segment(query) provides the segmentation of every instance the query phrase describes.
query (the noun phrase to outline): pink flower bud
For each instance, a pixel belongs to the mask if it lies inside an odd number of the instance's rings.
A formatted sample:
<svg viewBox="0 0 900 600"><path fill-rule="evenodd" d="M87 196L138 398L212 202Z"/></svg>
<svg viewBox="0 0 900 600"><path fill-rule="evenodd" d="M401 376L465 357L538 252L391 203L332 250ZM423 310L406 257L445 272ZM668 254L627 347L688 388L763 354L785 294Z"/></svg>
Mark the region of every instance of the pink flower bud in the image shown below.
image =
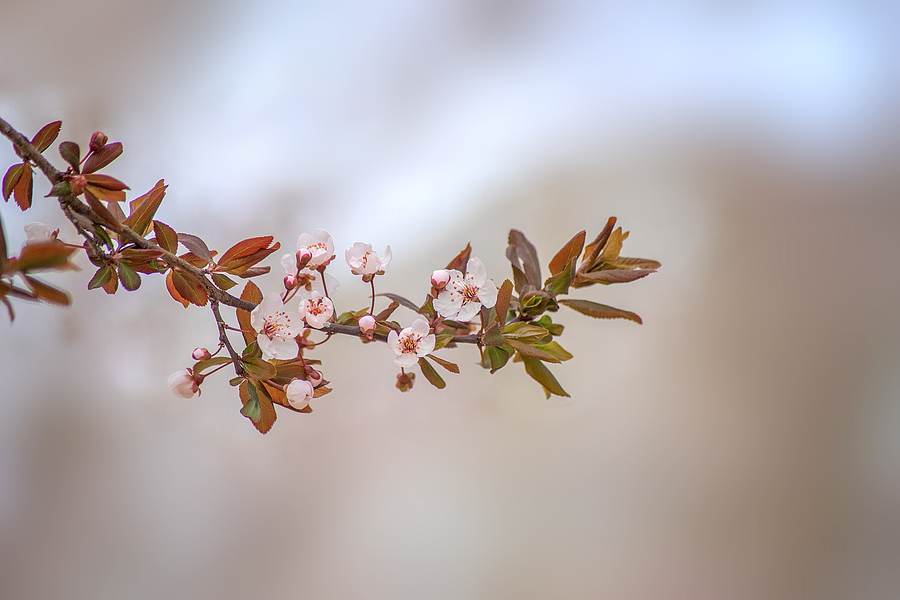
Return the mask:
<svg viewBox="0 0 900 600"><path fill-rule="evenodd" d="M293 379L285 388L285 395L288 402L294 408L299 410L307 407L310 399L314 394L313 385L308 381L300 379Z"/></svg>
<svg viewBox="0 0 900 600"><path fill-rule="evenodd" d="M450 279L450 275L448 271L443 269L439 269L434 271L431 277L432 284L438 289L442 289L446 286Z"/></svg>
<svg viewBox="0 0 900 600"><path fill-rule="evenodd" d="M323 374L319 371L310 366L307 366L306 369L307 380L314 386L319 385L324 380Z"/></svg>
<svg viewBox="0 0 900 600"><path fill-rule="evenodd" d="M368 335L374 332L376 326L376 322L375 318L371 315L368 314L361 317L358 322L360 327L361 331Z"/></svg>
<svg viewBox="0 0 900 600"><path fill-rule="evenodd" d="M192 357L197 361L210 359L211 355L210 352L205 348L200 347L195 349L192 354Z"/></svg>
<svg viewBox="0 0 900 600"><path fill-rule="evenodd" d="M105 146L108 141L108 137L103 133L98 131L93 134L90 141L90 150L95 152L99 150Z"/></svg>
<svg viewBox="0 0 900 600"><path fill-rule="evenodd" d="M173 394L179 397L186 398L191 398L199 389L199 384L202 380L202 376L198 382L189 370L181 370L170 375L167 381L170 388Z"/></svg>
<svg viewBox="0 0 900 600"><path fill-rule="evenodd" d="M296 286L297 282L297 278L293 275L288 275L283 278L283 283L286 290L291 290Z"/></svg>
<svg viewBox="0 0 900 600"><path fill-rule="evenodd" d="M298 270L305 268L310 262L313 256L312 251L308 248L305 247L297 251L296 255L297 265Z"/></svg>

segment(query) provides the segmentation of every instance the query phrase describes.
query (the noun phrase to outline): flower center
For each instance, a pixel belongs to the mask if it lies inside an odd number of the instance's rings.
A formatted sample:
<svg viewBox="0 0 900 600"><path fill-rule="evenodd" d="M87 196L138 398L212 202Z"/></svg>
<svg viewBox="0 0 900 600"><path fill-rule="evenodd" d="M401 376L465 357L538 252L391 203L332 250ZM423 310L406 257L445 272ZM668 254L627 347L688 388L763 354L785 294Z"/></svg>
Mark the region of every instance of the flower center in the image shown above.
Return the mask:
<svg viewBox="0 0 900 600"><path fill-rule="evenodd" d="M417 350L420 338L420 337L414 334L412 334L402 339L400 347L401 353L406 354L415 354Z"/></svg>
<svg viewBox="0 0 900 600"><path fill-rule="evenodd" d="M308 302L307 312L315 315L319 315L327 311L326 307L321 299L317 300L310 299Z"/></svg>
<svg viewBox="0 0 900 600"><path fill-rule="evenodd" d="M468 283L464 283L460 292L463 298L462 303L463 306L467 304L467 303L476 299L478 291L478 287Z"/></svg>
<svg viewBox="0 0 900 600"><path fill-rule="evenodd" d="M290 322L290 318L283 312L279 311L267 318L263 328L262 333L270 339L278 338L285 339L284 330Z"/></svg>

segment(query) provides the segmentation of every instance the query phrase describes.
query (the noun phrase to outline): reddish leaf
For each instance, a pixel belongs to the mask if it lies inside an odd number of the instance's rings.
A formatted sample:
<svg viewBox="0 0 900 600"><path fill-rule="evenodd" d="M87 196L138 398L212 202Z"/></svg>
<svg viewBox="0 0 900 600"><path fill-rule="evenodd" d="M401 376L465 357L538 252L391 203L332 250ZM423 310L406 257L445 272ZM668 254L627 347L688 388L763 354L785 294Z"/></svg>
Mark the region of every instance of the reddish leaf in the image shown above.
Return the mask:
<svg viewBox="0 0 900 600"><path fill-rule="evenodd" d="M187 248L193 254L207 263L213 263L213 256L205 242L198 237L191 234L181 233L177 234L179 242Z"/></svg>
<svg viewBox="0 0 900 600"><path fill-rule="evenodd" d="M87 203L96 215L108 223L115 229L120 229L120 224L116 219L116 218L92 193L85 191L85 198Z"/></svg>
<svg viewBox="0 0 900 600"><path fill-rule="evenodd" d="M8 252L4 229L2 221L2 218L0 218L0 274L4 273L5 271L6 264L8 260Z"/></svg>
<svg viewBox="0 0 900 600"><path fill-rule="evenodd" d="M447 264L446 270L456 270L464 273L471 254L471 245L469 242L463 251L462 251Z"/></svg>
<svg viewBox="0 0 900 600"><path fill-rule="evenodd" d="M124 224L130 227L138 234L144 236L149 232L152 224L152 220L164 197L167 187L161 178L150 191L134 200L130 204L130 216L126 219Z"/></svg>
<svg viewBox="0 0 900 600"><path fill-rule="evenodd" d="M25 166L23 162L10 167L3 178L2 190L4 201L8 201L21 177Z"/></svg>
<svg viewBox="0 0 900 600"><path fill-rule="evenodd" d="M592 242L585 249L585 253L583 261L589 264L595 261L608 240L617 220L617 217L610 217L607 222L604 228Z"/></svg>
<svg viewBox="0 0 900 600"><path fill-rule="evenodd" d="M106 206L115 219L120 223L124 223L126 217L119 202L107 202Z"/></svg>
<svg viewBox="0 0 900 600"><path fill-rule="evenodd" d="M457 364L440 358L432 354L428 354L428 358L432 360L447 370L453 373L460 374L459 368Z"/></svg>
<svg viewBox="0 0 900 600"><path fill-rule="evenodd" d="M112 275L113 275L109 280L109 281L102 286L105 292L110 295L115 294L118 288L118 284L119 280L116 271L114 267L111 267Z"/></svg>
<svg viewBox="0 0 900 600"><path fill-rule="evenodd" d="M124 191L120 190L113 190L90 184L85 187L86 193L88 192L92 194L98 199L110 202L124 202L126 199L126 195Z"/></svg>
<svg viewBox="0 0 900 600"><path fill-rule="evenodd" d="M419 312L419 307L409 300L399 295L391 293L382 293L375 295L386 297L393 301L398 303L403 306L415 312Z"/></svg>
<svg viewBox="0 0 900 600"><path fill-rule="evenodd" d="M508 237L509 245L506 252L506 256L510 260L514 274L514 281L517 292L522 293L526 285L531 286L532 289L538 289L540 285L540 269L536 249L519 230L511 229Z"/></svg>
<svg viewBox="0 0 900 600"><path fill-rule="evenodd" d="M154 221L153 227L156 237L156 241L158 245L168 252L173 253L177 252L178 236L174 230L169 226L159 221Z"/></svg>
<svg viewBox="0 0 900 600"><path fill-rule="evenodd" d="M192 274L179 270L172 270L173 276L172 278L173 284L180 296L191 303L200 306L205 306L208 300L208 295L205 288Z"/></svg>
<svg viewBox="0 0 900 600"><path fill-rule="evenodd" d="M255 385L245 380L239 385L239 395L244 407L241 413L248 417L260 433L265 434L270 430L276 419L276 413L271 399L266 393L266 389L261 389ZM254 407L254 414L257 410L258 414L251 415L244 410L254 403L258 404L258 409Z"/></svg>
<svg viewBox="0 0 900 600"><path fill-rule="evenodd" d="M374 315L376 322L381 321L387 320L400 305L397 301L392 301L389 306L381 311L376 315Z"/></svg>
<svg viewBox="0 0 900 600"><path fill-rule="evenodd" d="M30 276L26 275L24 277L32 292L36 298L48 303L60 306L68 306L70 303L70 299L67 293Z"/></svg>
<svg viewBox="0 0 900 600"><path fill-rule="evenodd" d="M222 255L218 261L219 266L224 266L235 259L249 256L260 250L268 248L273 240L273 236L264 236L247 239L239 242L230 248Z"/></svg>
<svg viewBox="0 0 900 600"><path fill-rule="evenodd" d="M249 278L254 277L268 273L272 269L268 266L259 266L247 268L236 275L242 278ZM235 274L230 271L230 273Z"/></svg>
<svg viewBox="0 0 900 600"><path fill-rule="evenodd" d="M513 285L511 281L507 279L503 283L499 289L495 306L496 320L501 326L505 325L513 289Z"/></svg>
<svg viewBox="0 0 900 600"><path fill-rule="evenodd" d="M44 126L34 137L31 141L31 144L41 153L49 147L59 134L61 127L61 121L55 121Z"/></svg>
<svg viewBox="0 0 900 600"><path fill-rule="evenodd" d="M574 261L576 261L581 253L584 243L586 235L586 231L581 231L568 242L554 257L549 264L549 268L551 275L556 275L560 273Z"/></svg>
<svg viewBox="0 0 900 600"><path fill-rule="evenodd" d="M555 363L559 363L560 359L553 355L532 345L513 339L508 339L507 343L524 357L534 358L543 361Z"/></svg>
<svg viewBox="0 0 900 600"><path fill-rule="evenodd" d="M77 173L79 172L80 162L80 148L77 143L69 141L65 141L59 144L59 152L61 156L73 169Z"/></svg>
<svg viewBox="0 0 900 600"><path fill-rule="evenodd" d="M609 319L616 318L621 318L631 320L642 325L642 320L636 313L585 300L571 299L561 299L558 302L571 308L583 314L596 318L605 318Z"/></svg>
<svg viewBox="0 0 900 600"><path fill-rule="evenodd" d="M130 189L128 186L119 180L107 175L93 174L87 174L83 177L89 184L109 190L114 191L118 191Z"/></svg>
<svg viewBox="0 0 900 600"><path fill-rule="evenodd" d="M252 343L256 338L256 333L253 329L250 323L250 312L239 309L236 309L236 315L246 344ZM258 286L251 281L248 281L244 288L240 298L251 303L258 304L262 301L263 296Z"/></svg>
<svg viewBox="0 0 900 600"><path fill-rule="evenodd" d="M166 277L166 283L167 289L172 297L174 299L182 304L186 308L189 306L190 302L183 297L180 294L175 286L174 279L174 270L169 270Z"/></svg>
<svg viewBox="0 0 900 600"><path fill-rule="evenodd" d="M33 188L32 169L30 164L25 164L19 179L13 191L14 199L22 211L26 210L30 207L32 202Z"/></svg>
<svg viewBox="0 0 900 600"><path fill-rule="evenodd" d="M121 142L106 144L106 145L99 150L90 154L85 162L83 172L86 173L92 173L106 166L122 154L123 148Z"/></svg>
<svg viewBox="0 0 900 600"><path fill-rule="evenodd" d="M578 274L572 287L584 287L595 283L606 284L629 282L639 279L656 272L655 270L635 269L612 269Z"/></svg>
<svg viewBox="0 0 900 600"><path fill-rule="evenodd" d="M68 258L76 249L57 241L52 242L28 244L22 250L18 258L9 261L8 270L12 272L19 271L24 272L34 270L68 268Z"/></svg>
<svg viewBox="0 0 900 600"><path fill-rule="evenodd" d="M657 261L649 259L624 257L619 256L615 261L615 265L619 267L627 267L631 269L658 269L661 267L661 263Z"/></svg>

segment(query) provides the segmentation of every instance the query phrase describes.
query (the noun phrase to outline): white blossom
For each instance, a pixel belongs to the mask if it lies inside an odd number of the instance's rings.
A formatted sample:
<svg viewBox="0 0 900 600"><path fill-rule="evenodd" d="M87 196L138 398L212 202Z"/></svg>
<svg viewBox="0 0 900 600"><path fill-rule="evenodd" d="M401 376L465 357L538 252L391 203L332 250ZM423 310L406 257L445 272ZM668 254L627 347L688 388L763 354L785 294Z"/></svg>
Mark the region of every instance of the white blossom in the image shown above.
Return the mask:
<svg viewBox="0 0 900 600"><path fill-rule="evenodd" d="M392 257L390 246L388 245L383 256L379 258L376 253L372 250L372 245L361 242L355 242L351 248L345 251L345 257L348 265L354 274L363 276L381 274L387 269Z"/></svg>
<svg viewBox="0 0 900 600"><path fill-rule="evenodd" d="M192 398L197 392L199 387L193 376L186 370L181 370L169 375L167 382L173 394L179 397L186 398Z"/></svg>
<svg viewBox="0 0 900 600"><path fill-rule="evenodd" d="M419 357L423 357L433 351L435 346L435 334L429 334L430 328L427 322L420 318L415 320L411 326L402 330L399 334L393 330L389 333L387 343L389 347L396 355L394 362L403 367L409 367L415 364Z"/></svg>
<svg viewBox="0 0 900 600"><path fill-rule="evenodd" d="M278 293L270 293L265 296L263 300L251 313L250 319L252 328L258 332L257 341L265 359L294 359L298 354L299 348L294 338L303 331L303 320L301 314L285 311L283 301Z"/></svg>
<svg viewBox="0 0 900 600"><path fill-rule="evenodd" d="M334 313L334 307L330 298L324 296L318 291L306 292L304 289L299 293L300 301L300 308L306 322L310 327L317 328L321 328L330 320Z"/></svg>
<svg viewBox="0 0 900 600"><path fill-rule="evenodd" d="M327 264L334 258L334 246L332 236L326 231L322 230L318 230L312 235L304 233L299 236L297 243L297 252L309 251L312 256L308 263L309 267L314 269Z"/></svg>
<svg viewBox="0 0 900 600"><path fill-rule="evenodd" d="M314 394L314 389L312 384L308 381L300 379L293 379L285 388L285 395L289 404L296 409L302 409L308 406L310 400Z"/></svg>
<svg viewBox="0 0 900 600"><path fill-rule="evenodd" d="M434 300L433 305L436 311L444 317L464 322L471 320L480 310L482 305L488 308L494 307L497 297L497 289L492 280L487 279L486 269L480 259L472 257L468 261L465 275L456 270L449 270L450 279L442 293Z"/></svg>

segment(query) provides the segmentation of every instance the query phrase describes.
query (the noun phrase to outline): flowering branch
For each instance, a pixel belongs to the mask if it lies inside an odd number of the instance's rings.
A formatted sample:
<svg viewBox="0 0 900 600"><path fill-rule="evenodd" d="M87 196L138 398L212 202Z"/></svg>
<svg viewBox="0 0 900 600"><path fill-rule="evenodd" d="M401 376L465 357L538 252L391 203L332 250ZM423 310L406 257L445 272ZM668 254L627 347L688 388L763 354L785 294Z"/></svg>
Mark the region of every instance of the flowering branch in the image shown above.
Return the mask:
<svg viewBox="0 0 900 600"><path fill-rule="evenodd" d="M575 236L549 261L549 277L543 281L537 251L519 230L510 230L507 254L514 276L497 287L469 245L445 266L432 274L430 289L422 305L392 293L376 294L374 278L384 274L393 257L389 245L379 257L368 243L357 242L344 252L348 267L371 288L371 302L360 310L336 313L333 294L339 283L326 269L335 258L333 238L324 230L299 235L295 252L282 256L284 291L264 293L251 280L271 269L259 264L281 247L270 235L242 240L221 254L211 250L199 236L177 232L154 217L168 189L163 180L127 205L130 215L124 212L127 184L99 172L121 155L123 145L95 132L83 157L77 143L65 141L58 145L59 154L69 165L65 172L57 170L41 154L53 144L62 126L59 121L46 125L30 141L0 118L0 132L9 139L22 162L9 168L1 182L4 201L13 198L22 211L31 208L35 167L45 175L64 214L84 240L82 247L64 243L47 226L27 225L28 240L18 256L9 256L0 220L0 299L14 319L12 299L69 305L68 294L34 277L34 272L75 268L69 257L81 247L98 270L87 285L114 295L120 286L131 292L141 286L141 275L164 275L171 298L184 305L211 306L221 344L214 355L202 347L194 350L195 365L170 376L169 385L176 396L193 397L206 377L232 364L236 376L229 382L238 388L243 405L241 412L264 434L276 420L275 404L293 412L312 412L308 402L332 391L319 368L321 361L306 355L337 333L386 344L400 369L395 386L405 392L414 386L414 364L431 384L442 389L446 384L434 365L456 374L460 367L434 353L461 344L477 345L481 366L493 373L511 362L520 362L547 395L569 396L545 365L573 358L557 341L564 329L549 316L563 306L595 318L622 318L642 323L637 314L587 300L566 298L569 289L633 281L656 271L660 264L652 260L619 256L626 235L612 216L598 236L587 245L584 230ZM391 317L401 305L418 315L406 328ZM239 327L231 327L221 315L220 304L234 308ZM228 337L228 329L241 332L245 347L240 351ZM238 284L231 277L247 279L239 298L226 291ZM375 313L377 296L390 300L389 306ZM319 343L308 339L312 329L327 334ZM285 306L296 298L297 310ZM176 254L180 244L188 252ZM229 356L216 356L224 348Z"/></svg>

